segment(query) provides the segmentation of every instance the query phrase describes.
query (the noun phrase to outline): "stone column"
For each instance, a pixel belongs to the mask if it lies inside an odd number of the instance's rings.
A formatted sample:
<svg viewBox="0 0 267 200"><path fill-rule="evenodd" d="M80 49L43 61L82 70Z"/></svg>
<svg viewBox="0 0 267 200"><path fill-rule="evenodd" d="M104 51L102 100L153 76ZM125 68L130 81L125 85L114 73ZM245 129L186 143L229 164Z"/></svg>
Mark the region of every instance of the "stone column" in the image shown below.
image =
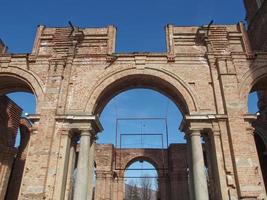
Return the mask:
<svg viewBox="0 0 267 200"><path fill-rule="evenodd" d="M212 159L211 138L210 140L211 135L205 135L203 138L205 142L204 146L204 150L206 159L206 165L208 174L208 188L209 194L211 199L216 199L220 200L217 198L215 198L215 190L218 189L214 179L214 175L216 167L215 165L214 167L215 160Z"/></svg>
<svg viewBox="0 0 267 200"><path fill-rule="evenodd" d="M191 139L191 145L192 165L193 172L194 188L194 192L195 200L208 200L209 198L208 191L207 182L205 174L205 167L204 162L202 145L201 140L201 135L200 131L196 130L193 130L190 135Z"/></svg>
<svg viewBox="0 0 267 200"><path fill-rule="evenodd" d="M193 175L192 171L193 173L192 163L192 159L191 154L192 156L191 149L191 138L187 135L186 134L187 146L187 154L188 170L188 180L189 198L190 200L194 200L194 190L193 179Z"/></svg>
<svg viewBox="0 0 267 200"><path fill-rule="evenodd" d="M76 141L72 140L72 143L70 147L69 156L68 170L66 186L65 197L66 200L70 200L73 199L74 180L72 179L74 178L73 175L75 167L76 159L76 144L77 146Z"/></svg>
<svg viewBox="0 0 267 200"><path fill-rule="evenodd" d="M90 140L91 134L89 130L87 129L81 131L80 142L80 148L78 162L77 170L77 174L75 182L74 195L74 200L87 200L88 182L88 174L89 164L90 144Z"/></svg>
<svg viewBox="0 0 267 200"><path fill-rule="evenodd" d="M87 200L92 200L93 195L94 181L93 183L94 171L94 162L95 146L95 139L92 139L90 150L89 158L89 162L88 177L88 192L87 196L88 196Z"/></svg>

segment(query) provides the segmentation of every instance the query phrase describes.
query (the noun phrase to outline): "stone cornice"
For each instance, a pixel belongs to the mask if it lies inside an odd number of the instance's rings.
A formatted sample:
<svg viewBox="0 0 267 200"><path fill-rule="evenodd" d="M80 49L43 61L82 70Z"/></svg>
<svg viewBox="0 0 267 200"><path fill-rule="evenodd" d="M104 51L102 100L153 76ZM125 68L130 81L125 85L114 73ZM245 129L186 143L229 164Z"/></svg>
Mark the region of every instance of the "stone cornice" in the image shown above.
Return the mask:
<svg viewBox="0 0 267 200"><path fill-rule="evenodd" d="M199 130L201 131L205 129L213 129L213 125L212 122L225 121L228 117L227 115L223 114L208 114L204 115L185 115L179 127L179 130L186 132L190 130Z"/></svg>
<svg viewBox="0 0 267 200"><path fill-rule="evenodd" d="M100 122L98 117L94 115L59 115L55 116L56 121L61 121L65 122L70 123L70 127L75 128L80 128L87 127L87 125L94 129L96 133L99 132L100 132L104 129L103 128Z"/></svg>
<svg viewBox="0 0 267 200"><path fill-rule="evenodd" d="M88 128L92 129L97 133L103 131L103 128L100 122L98 117L93 115L56 115L55 118L56 121L60 122L64 122L69 124L69 128L81 129L85 129ZM30 115L26 118L28 119L32 122L34 123L39 121L41 117L39 114L33 114L35 115Z"/></svg>

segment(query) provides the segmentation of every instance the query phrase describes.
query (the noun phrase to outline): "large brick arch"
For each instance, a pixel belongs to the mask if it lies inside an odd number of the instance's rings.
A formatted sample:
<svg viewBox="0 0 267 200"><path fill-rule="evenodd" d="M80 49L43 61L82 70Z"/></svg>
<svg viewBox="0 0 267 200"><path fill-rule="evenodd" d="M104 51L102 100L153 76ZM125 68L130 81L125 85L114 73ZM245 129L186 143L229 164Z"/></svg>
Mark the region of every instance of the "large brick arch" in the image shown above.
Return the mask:
<svg viewBox="0 0 267 200"><path fill-rule="evenodd" d="M261 88L260 87L259 83L263 81L263 82L267 83L267 66L265 65L261 65L263 66L254 67L250 69L242 76L239 90L240 94L240 101L243 106L244 110L244 112L247 112L248 106L247 107L248 101L248 97L251 91L256 91ZM265 90L267 87L267 86L264 87L266 87Z"/></svg>
<svg viewBox="0 0 267 200"><path fill-rule="evenodd" d="M13 92L20 91L32 93L35 95L36 99L36 103L38 106L38 102L42 101L44 94L44 85L40 78L35 74L29 70L23 69L18 67L10 66L7 68L2 68L1 72L0 73L0 94L4 94L9 92Z"/></svg>
<svg viewBox="0 0 267 200"><path fill-rule="evenodd" d="M0 93L6 93L12 91L21 90L19 91L31 92L37 97L35 98L41 99L43 98L44 90L44 85L40 78L32 72L29 70L11 66L7 68L2 68L2 69L0 73L1 78L0 83Z"/></svg>
<svg viewBox="0 0 267 200"><path fill-rule="evenodd" d="M85 112L93 114L100 114L105 106L113 97L121 92L134 88L147 88L156 90L167 96L174 101L174 102L179 108L183 114L193 113L198 111L198 106L197 97L187 84L181 78L167 70L151 68L140 69L133 67L134 68L121 69L110 72L102 75L95 84L91 92L86 105Z"/></svg>

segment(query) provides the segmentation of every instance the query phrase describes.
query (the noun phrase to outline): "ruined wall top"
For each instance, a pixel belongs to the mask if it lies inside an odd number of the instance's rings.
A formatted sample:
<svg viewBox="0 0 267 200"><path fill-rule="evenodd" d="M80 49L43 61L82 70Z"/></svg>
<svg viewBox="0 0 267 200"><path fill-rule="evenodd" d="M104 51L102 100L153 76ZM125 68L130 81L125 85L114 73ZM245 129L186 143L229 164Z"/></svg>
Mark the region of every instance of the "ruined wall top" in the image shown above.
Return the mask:
<svg viewBox="0 0 267 200"><path fill-rule="evenodd" d="M0 39L0 54L5 54L7 50L7 48L3 41Z"/></svg>
<svg viewBox="0 0 267 200"><path fill-rule="evenodd" d="M218 67L222 74L237 74L241 77L245 70L228 63L242 59L245 63L251 52L246 30L242 22L235 25L218 25L212 24L201 26L182 26L166 25L167 52L155 53L148 52L128 53L115 53L116 29L113 25L100 28L82 28L70 26L61 28L40 26L38 27L35 40L31 54L0 54L0 67L7 72L3 77L8 75L12 68L12 73L17 75L15 79L1 78L1 81L10 80L9 87L4 93L12 91L28 91L34 93L38 99L36 109L38 114L41 108L50 109L57 109L58 114L78 114L90 113L99 114L107 101L116 93L135 86L137 81L140 87L155 88L161 92L165 92L178 106L183 113L195 113L201 110L205 113L209 110L214 110L214 105L206 103L205 97L195 92L202 88L203 79L211 81L208 68L210 66ZM127 84L118 84L125 79L124 77L131 75L131 79L127 79ZM140 76L140 68L143 76L146 72L146 79ZM54 76L60 77L58 81L54 83ZM212 97L212 85L209 85L209 91ZM173 72L179 79L169 76ZM194 76L187 76L193 72L198 74ZM53 98L43 98L50 94ZM116 72L116 79L112 76ZM218 62L227 63L218 65ZM58 97L61 102L57 103ZM60 90L60 97L57 95ZM175 89L171 86L175 84ZM23 79L20 78L23 73Z"/></svg>
<svg viewBox="0 0 267 200"><path fill-rule="evenodd" d="M96 28L82 28L70 26L68 27L48 27L41 25L37 28L36 35L32 51L32 55L36 57L48 57L56 59L67 57L71 55L109 55L115 53L116 33L116 28L111 25L106 27ZM167 25L165 29L166 35L167 52L162 54L168 53L172 55L183 54L192 55L196 54L200 55L212 50L214 50L219 54L227 52L230 53L236 53L248 52L249 50L246 37L246 30L241 22L235 25L212 25L214 24L199 26L181 26ZM0 52L4 50L4 45L0 42ZM207 48L210 43L213 49L209 49ZM148 53L152 55L156 53Z"/></svg>
<svg viewBox="0 0 267 200"><path fill-rule="evenodd" d="M192 55L197 54L197 55L206 53L207 52L212 52L217 55L222 56L229 54L237 53L241 53L245 52L249 54L250 53L250 49L246 33L246 30L242 22L235 25L215 25L211 24L198 27L199 26L187 26L189 27L181 26L176 26L170 25L166 26L167 43L167 47L168 53L173 54L187 54Z"/></svg>
<svg viewBox="0 0 267 200"><path fill-rule="evenodd" d="M116 28L112 26L105 27L101 28L78 28L74 27L56 28L50 28L43 26L39 26L37 30L35 42L33 47L32 54L39 56L49 56L57 54L60 57L68 56L71 53L78 54L110 54L114 53L115 49L115 44Z"/></svg>

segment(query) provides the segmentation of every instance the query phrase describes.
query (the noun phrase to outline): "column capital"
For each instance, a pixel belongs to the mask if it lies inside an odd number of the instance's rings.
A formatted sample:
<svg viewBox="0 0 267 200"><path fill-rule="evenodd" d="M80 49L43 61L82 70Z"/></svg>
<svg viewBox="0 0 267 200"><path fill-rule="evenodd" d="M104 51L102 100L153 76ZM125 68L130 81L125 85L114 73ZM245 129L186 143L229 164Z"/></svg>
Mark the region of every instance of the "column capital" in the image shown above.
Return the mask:
<svg viewBox="0 0 267 200"><path fill-rule="evenodd" d="M193 129L194 130L189 130L189 132L187 134L190 136L201 136L201 130Z"/></svg>
<svg viewBox="0 0 267 200"><path fill-rule="evenodd" d="M80 129L80 136L91 136L92 134L90 129Z"/></svg>
<svg viewBox="0 0 267 200"><path fill-rule="evenodd" d="M201 134L205 129L206 126L201 126L198 124L193 124L189 122L189 123L186 124L181 131L183 131L185 133L185 137L189 137L193 135L201 135Z"/></svg>
<svg viewBox="0 0 267 200"><path fill-rule="evenodd" d="M67 127L69 130L73 130L81 132L88 131L89 131L94 134L102 131L103 129L98 117L94 115L58 115L55 117L56 121L65 123Z"/></svg>
<svg viewBox="0 0 267 200"><path fill-rule="evenodd" d="M79 136L91 136L89 137L95 136L95 134L94 130L90 127L89 126L87 127L76 128L68 127L63 127L59 129L60 135L72 138L72 137L76 135Z"/></svg>
<svg viewBox="0 0 267 200"><path fill-rule="evenodd" d="M206 115L185 115L179 127L179 129L185 133L186 134L190 134L190 133L199 131L201 132L205 131L206 132L209 130L213 131L216 130L216 131L219 130L218 123L220 121L228 119L226 115L222 115L208 114Z"/></svg>

